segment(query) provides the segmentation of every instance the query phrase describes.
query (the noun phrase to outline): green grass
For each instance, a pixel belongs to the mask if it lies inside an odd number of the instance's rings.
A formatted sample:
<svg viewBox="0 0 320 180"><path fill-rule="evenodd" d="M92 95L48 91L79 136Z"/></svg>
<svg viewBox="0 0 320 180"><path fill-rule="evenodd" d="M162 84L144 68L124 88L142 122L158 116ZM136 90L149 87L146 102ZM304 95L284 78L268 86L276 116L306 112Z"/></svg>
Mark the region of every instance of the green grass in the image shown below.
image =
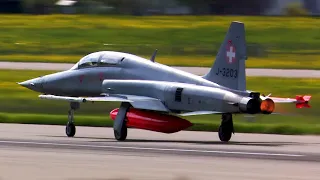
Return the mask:
<svg viewBox="0 0 320 180"><path fill-rule="evenodd" d="M245 23L249 58L248 67L298 68L306 68L319 69L320 59L320 35L319 31L320 23L319 18L276 17L214 16L157 16L145 17L123 16L63 15L45 15L41 16L23 15L0 15L0 61L31 61L54 62L76 62L81 57L91 52L102 50L112 50L128 52L150 58L155 48L159 50L157 60L162 63L173 65L193 66L197 65L204 66L210 66L223 39L231 21L237 20Z"/></svg>
<svg viewBox="0 0 320 180"><path fill-rule="evenodd" d="M235 128L236 132L243 133L255 133L278 134L295 134L293 135L302 134L320 134L320 124L308 123L310 124L294 123L284 123L286 122L278 123L258 122L254 123L254 122L239 121L239 119L235 119ZM67 121L65 115L58 115L36 114L24 114L0 113L0 122L3 123L33 124L58 125L65 125ZM112 127L113 121L107 116L89 116L82 115L76 116L76 120L75 122L76 126L108 127ZM217 131L220 124L218 120L208 116L209 117L202 117L192 118L188 119L195 125L186 130L195 131Z"/></svg>
<svg viewBox="0 0 320 180"><path fill-rule="evenodd" d="M285 134L320 134L320 123L318 107L320 106L320 79L273 78L251 77L247 77L248 89L262 92L266 94L273 93L273 96L282 97L295 97L296 94L311 94L312 98L310 103L313 108L307 109L296 109L293 104L275 106L278 113L279 112L290 114L285 116L273 115L266 116L260 115L256 116L255 121L250 123L243 115L237 115L233 118L235 119L236 132L274 133ZM39 94L18 85L14 82L20 82L25 80L54 72L55 71L31 71L1 70L0 75L0 122L19 123L61 124L67 123L67 113L69 106L66 102L57 101L41 100L37 97ZM114 108L118 107L120 103L89 103L81 104L80 110L76 112L76 119L77 125L104 126L110 126L112 123L109 117L109 112ZM215 115L204 115L200 116L191 116L186 118L196 124L189 130L202 130L215 131L220 123L220 117Z"/></svg>

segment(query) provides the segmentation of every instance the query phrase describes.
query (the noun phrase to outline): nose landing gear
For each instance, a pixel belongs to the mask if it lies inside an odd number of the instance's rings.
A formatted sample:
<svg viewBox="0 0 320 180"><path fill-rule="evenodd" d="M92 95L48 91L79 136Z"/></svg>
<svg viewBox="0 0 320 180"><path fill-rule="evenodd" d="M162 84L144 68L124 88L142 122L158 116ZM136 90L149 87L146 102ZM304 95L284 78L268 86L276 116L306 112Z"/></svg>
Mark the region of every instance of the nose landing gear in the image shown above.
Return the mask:
<svg viewBox="0 0 320 180"><path fill-rule="evenodd" d="M76 132L76 128L74 122L74 111L80 108L80 103L76 102L71 102L70 105L70 110L68 112L68 122L66 126L66 135L69 137L74 137L74 136Z"/></svg>

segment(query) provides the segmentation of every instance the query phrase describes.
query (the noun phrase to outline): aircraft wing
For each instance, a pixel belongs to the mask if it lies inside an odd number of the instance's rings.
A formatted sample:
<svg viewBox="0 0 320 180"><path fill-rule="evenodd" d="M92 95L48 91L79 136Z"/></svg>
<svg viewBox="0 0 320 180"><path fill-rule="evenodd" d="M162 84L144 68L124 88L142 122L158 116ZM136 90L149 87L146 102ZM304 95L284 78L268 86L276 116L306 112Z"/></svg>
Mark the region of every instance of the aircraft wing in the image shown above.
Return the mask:
<svg viewBox="0 0 320 180"><path fill-rule="evenodd" d="M122 97L117 97L113 96L109 97L104 96L100 97L74 97L64 96L46 95L39 95L39 98L43 99L54 100L59 100L73 102L84 102L82 103L89 102L96 102L100 101L105 102L111 101L122 102L131 102L131 101Z"/></svg>
<svg viewBox="0 0 320 180"><path fill-rule="evenodd" d="M303 95L305 96L300 95L296 95L296 98L286 98L276 97L272 97L269 95L267 96L261 96L261 100L262 98L263 100L268 98L273 100L275 104L276 103L294 103L296 104L296 108L304 108L302 107L310 108L311 106L310 107L309 102L311 98L311 96L309 95Z"/></svg>
<svg viewBox="0 0 320 180"><path fill-rule="evenodd" d="M217 114L221 114L225 112L211 111L191 111L193 112L188 112L179 114L177 115L184 116L189 116L198 115L202 115Z"/></svg>
<svg viewBox="0 0 320 180"><path fill-rule="evenodd" d="M111 95L106 95L99 97L73 97L65 96L45 95L39 95L39 98L44 99L55 100L59 100L71 102L77 102L81 103L90 102L128 102L135 108L140 109L151 110L169 112L169 110L159 99L143 96L139 96L120 94L113 94Z"/></svg>

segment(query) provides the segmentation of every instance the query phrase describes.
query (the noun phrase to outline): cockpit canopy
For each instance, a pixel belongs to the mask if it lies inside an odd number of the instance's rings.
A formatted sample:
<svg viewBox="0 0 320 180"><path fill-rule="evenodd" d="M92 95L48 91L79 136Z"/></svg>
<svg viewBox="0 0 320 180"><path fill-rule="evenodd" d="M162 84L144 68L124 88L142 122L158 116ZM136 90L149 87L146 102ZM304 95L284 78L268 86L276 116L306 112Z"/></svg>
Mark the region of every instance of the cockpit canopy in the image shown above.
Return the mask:
<svg viewBox="0 0 320 180"><path fill-rule="evenodd" d="M121 56L121 54L115 52L107 51L102 51L98 52L95 52L87 55L80 59L78 63L73 67L70 69L78 69L90 67L104 66L108 66L112 65L113 66L119 64L124 58L124 56Z"/></svg>

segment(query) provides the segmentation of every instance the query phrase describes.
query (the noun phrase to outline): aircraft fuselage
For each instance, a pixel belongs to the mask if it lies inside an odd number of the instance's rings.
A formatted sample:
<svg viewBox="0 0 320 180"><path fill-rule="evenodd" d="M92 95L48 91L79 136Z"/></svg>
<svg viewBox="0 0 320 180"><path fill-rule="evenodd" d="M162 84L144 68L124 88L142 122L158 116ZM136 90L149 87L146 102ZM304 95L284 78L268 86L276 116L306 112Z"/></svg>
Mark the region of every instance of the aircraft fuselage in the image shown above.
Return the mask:
<svg viewBox="0 0 320 180"><path fill-rule="evenodd" d="M177 82L224 89L245 96L249 96L249 92L238 91L224 87L202 78L202 77L164 65L154 62L149 61L143 58L129 54L123 53L118 53L124 57L124 59L115 65L92 66L81 68L75 68L76 64L72 69L52 74L26 81L23 83L28 84L32 81L35 86L31 87L33 90L47 94L70 96L97 96L103 93L101 89L103 80L113 79L124 80L145 80Z"/></svg>

